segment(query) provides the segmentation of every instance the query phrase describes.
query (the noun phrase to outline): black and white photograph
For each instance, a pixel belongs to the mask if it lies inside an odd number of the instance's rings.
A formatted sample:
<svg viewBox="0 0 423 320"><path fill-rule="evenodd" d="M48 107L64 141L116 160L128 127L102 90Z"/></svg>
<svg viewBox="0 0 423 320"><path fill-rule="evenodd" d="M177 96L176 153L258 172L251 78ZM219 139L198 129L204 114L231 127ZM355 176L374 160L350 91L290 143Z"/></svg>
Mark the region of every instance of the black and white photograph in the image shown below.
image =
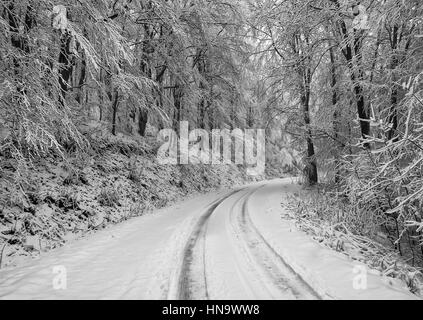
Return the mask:
<svg viewBox="0 0 423 320"><path fill-rule="evenodd" d="M329 300L333 301L422 300L423 287L423 0L0 0L0 300L73 301L124 300L156 303L152 318L206 319L212 317L255 319L271 319L270 310L287 301Z"/></svg>

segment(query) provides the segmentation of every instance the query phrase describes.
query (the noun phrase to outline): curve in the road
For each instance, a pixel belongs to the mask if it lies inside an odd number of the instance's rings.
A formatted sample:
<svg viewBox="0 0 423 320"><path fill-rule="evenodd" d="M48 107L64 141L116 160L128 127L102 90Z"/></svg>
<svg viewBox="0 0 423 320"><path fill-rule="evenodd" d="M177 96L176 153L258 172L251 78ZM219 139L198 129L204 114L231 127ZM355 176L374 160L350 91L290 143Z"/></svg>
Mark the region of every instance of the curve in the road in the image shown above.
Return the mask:
<svg viewBox="0 0 423 320"><path fill-rule="evenodd" d="M248 211L248 202L250 198L259 188L254 188L237 199L230 210L229 216L231 235L236 247L241 251L237 260L238 268L243 271L240 275L246 284L254 282L264 288L267 293L267 297L258 297L258 298L281 299L321 299L322 297L286 263L282 257L272 248L253 223ZM206 300L210 298L208 290L208 280L206 274L206 246L207 228L209 219L223 203L244 189L233 192L213 203L199 218L185 244L182 254L182 261L176 279L171 279L176 285L176 291L168 295L168 299L189 300L193 299Z"/></svg>
<svg viewBox="0 0 423 320"><path fill-rule="evenodd" d="M241 250L244 250L245 256L249 258L247 260L251 265L251 269L256 271L256 277L260 277L262 285L267 289L271 299L290 299L313 300L319 300L323 298L303 279L292 268L271 246L255 226L248 211L248 204L250 197L259 189L255 189L240 199L242 203L239 210L232 210L231 215L232 227L234 231L233 235L238 242Z"/></svg>

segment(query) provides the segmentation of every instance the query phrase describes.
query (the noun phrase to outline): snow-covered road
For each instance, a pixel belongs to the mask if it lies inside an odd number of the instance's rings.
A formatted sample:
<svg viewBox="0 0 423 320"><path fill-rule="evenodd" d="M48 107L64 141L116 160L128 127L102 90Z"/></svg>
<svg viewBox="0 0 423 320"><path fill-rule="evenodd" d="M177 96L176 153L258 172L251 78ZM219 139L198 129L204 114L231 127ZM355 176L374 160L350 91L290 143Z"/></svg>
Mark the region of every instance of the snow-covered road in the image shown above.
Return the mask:
<svg viewBox="0 0 423 320"><path fill-rule="evenodd" d="M365 270L345 256L323 247L295 228L292 222L282 219L281 199L283 195L295 192L298 187L289 179L249 185L232 191L215 193L196 197L169 208L118 225L44 255L40 258L18 268L0 271L0 299L417 299L399 282L383 278L370 270L363 275L357 274L357 270ZM358 288L355 284L359 275L366 286Z"/></svg>

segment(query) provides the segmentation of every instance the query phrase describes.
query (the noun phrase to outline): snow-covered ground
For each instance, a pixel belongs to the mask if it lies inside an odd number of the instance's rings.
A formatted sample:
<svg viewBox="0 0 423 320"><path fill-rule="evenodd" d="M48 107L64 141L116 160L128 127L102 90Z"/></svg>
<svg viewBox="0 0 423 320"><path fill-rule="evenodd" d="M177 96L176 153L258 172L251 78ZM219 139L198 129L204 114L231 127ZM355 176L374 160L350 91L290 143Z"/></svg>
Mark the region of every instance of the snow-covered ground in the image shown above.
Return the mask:
<svg viewBox="0 0 423 320"><path fill-rule="evenodd" d="M281 199L283 194L294 192L299 188L289 179L249 185L236 190L199 196L153 214L134 219L70 244L18 268L0 271L0 299L7 299L416 299L401 282L382 277L346 257L319 244L302 232L297 230L293 223L282 219Z"/></svg>

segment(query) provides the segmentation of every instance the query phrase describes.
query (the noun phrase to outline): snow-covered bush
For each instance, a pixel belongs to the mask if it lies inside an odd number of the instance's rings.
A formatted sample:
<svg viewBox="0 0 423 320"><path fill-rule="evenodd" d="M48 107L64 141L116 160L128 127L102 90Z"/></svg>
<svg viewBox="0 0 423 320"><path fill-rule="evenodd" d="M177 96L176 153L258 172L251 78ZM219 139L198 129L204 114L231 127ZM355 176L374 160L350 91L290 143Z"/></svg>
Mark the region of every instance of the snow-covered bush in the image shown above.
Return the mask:
<svg viewBox="0 0 423 320"><path fill-rule="evenodd" d="M302 190L299 194L289 197L285 204L289 213L288 218L295 219L297 227L313 237L319 243L344 254L352 259L368 265L368 266L386 276L403 280L407 285L411 292L418 294L423 294L423 274L418 266L411 266L407 258L402 257L392 244L395 240L394 236L390 239L380 230L380 226L387 221L384 215L377 216L370 212L361 209L355 203L343 198L337 191L326 187L318 190Z"/></svg>
<svg viewBox="0 0 423 320"><path fill-rule="evenodd" d="M401 254L406 256L412 264L423 266L423 224L422 220L423 210L423 104L421 86L421 75L419 75L409 89L407 94L401 105L400 123L404 123L396 133L397 138L392 140L372 138L368 141L375 147L355 155L346 157L342 163L342 168L346 173L343 177L341 193L347 196L350 203L357 207L358 211L377 217L385 217L380 222L379 227L395 239L395 245ZM381 132L384 127L381 123Z"/></svg>

